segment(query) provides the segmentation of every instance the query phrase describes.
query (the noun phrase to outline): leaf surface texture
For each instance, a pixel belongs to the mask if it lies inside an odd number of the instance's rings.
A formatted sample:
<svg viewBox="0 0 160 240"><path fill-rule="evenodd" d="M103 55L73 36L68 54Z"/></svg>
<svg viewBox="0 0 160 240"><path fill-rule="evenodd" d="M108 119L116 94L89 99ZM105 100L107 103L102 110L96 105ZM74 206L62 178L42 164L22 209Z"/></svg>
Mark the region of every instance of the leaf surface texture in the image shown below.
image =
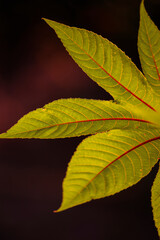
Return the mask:
<svg viewBox="0 0 160 240"><path fill-rule="evenodd" d="M152 196L151 201L152 199L153 215L154 219L156 227L157 227L157 230L160 237L160 167L158 171L158 172L154 181L152 188Z"/></svg>
<svg viewBox="0 0 160 240"><path fill-rule="evenodd" d="M143 1L142 1L140 9L140 24L138 38L138 47L140 59L143 71L146 77L152 88L159 97L160 95L160 32L157 27L148 15L145 9Z"/></svg>
<svg viewBox="0 0 160 240"><path fill-rule="evenodd" d="M130 128L138 127L141 128L147 128L149 123L147 119L143 119L143 116L139 113L131 110L131 105L125 105L117 104L111 101L94 100L82 99L60 99L48 104L43 107L31 112L20 119L18 123L16 124L10 129L7 132L0 135L0 138L47 138L51 139L56 138L72 137L97 133L113 129Z"/></svg>
<svg viewBox="0 0 160 240"><path fill-rule="evenodd" d="M112 195L138 182L142 178L148 174L158 159L159 155L160 140L159 131L156 130L151 132L145 130L141 131L119 130L112 130L107 133L99 133L85 139L78 147L69 164L66 176L63 183L63 201L59 211L61 211L79 204L92 200Z"/></svg>
<svg viewBox="0 0 160 240"><path fill-rule="evenodd" d="M131 60L126 56L124 52L120 50L117 46L101 36L94 33L86 30L68 26L46 19L44 20L54 29L69 53L78 65L86 72L88 76L102 87L113 96L113 98L118 100L132 103L132 104L145 107L146 106L152 109L154 109L157 105L156 99L153 93L152 89L145 79L143 75L137 68Z"/></svg>

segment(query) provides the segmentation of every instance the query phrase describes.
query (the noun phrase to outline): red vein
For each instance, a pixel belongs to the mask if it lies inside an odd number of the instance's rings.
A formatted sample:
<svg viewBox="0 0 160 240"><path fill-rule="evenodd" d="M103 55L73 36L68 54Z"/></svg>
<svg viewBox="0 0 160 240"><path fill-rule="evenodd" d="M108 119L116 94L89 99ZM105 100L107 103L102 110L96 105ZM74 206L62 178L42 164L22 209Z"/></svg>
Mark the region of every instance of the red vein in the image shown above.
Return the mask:
<svg viewBox="0 0 160 240"><path fill-rule="evenodd" d="M77 121L73 122L63 123L57 124L59 125L70 124L74 123L89 122L100 121L115 120L126 120L131 121L129 120L134 121L136 121L148 123L152 124L154 123L149 122L151 121L141 119L131 118L101 118L103 119L98 119L84 120Z"/></svg>
<svg viewBox="0 0 160 240"><path fill-rule="evenodd" d="M114 121L119 120L134 121L142 122L151 124L155 124L151 122L150 121L141 119L133 118L103 118L101 119L96 119L84 120L69 122L61 123L53 125L51 125L44 127L40 128L27 131L20 132L12 134L12 136L20 134L32 132L37 131L44 129L50 128L58 126L66 125L67 123L67 125L77 123L93 122L99 121L103 121L116 120Z"/></svg>
<svg viewBox="0 0 160 240"><path fill-rule="evenodd" d="M154 108L140 98L136 95L123 85L110 74L98 63L89 55L85 52L100 68L107 74L122 87L128 92L140 101L151 109L155 111L156 111Z"/></svg>
<svg viewBox="0 0 160 240"><path fill-rule="evenodd" d="M153 138L145 141L135 146L124 153L115 159L100 171L83 187L79 193L78 191L78 193L72 200L72 202L74 198L75 199L87 186L100 174L111 165L118 160L132 151L133 151L138 148L146 144L157 140L160 139L160 136ZM56 210L53 212L57 212L60 210Z"/></svg>
<svg viewBox="0 0 160 240"><path fill-rule="evenodd" d="M130 152L133 151L139 147L140 147L150 142L152 142L156 140L160 139L160 136L153 138L145 141L135 146L118 157L110 163L97 174L93 179L102 172L108 167L115 162L121 158L126 155Z"/></svg>

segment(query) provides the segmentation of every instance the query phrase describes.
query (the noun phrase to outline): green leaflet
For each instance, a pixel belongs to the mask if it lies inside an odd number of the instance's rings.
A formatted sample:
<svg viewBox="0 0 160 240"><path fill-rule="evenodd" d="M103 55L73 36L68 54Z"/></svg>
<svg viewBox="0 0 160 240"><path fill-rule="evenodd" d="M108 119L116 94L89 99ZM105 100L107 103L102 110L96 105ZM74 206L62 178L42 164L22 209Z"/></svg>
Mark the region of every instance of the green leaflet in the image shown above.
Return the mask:
<svg viewBox="0 0 160 240"><path fill-rule="evenodd" d="M158 171L158 172L153 184L152 189L152 195L151 199L153 210L153 215L156 227L157 227L157 230L160 237L160 167Z"/></svg>
<svg viewBox="0 0 160 240"><path fill-rule="evenodd" d="M88 31L84 29L79 29L74 27L70 27L47 19L44 19L56 32L59 37L69 53L75 61L84 71L89 76L102 87L113 96L114 99L118 99L120 101L130 102L131 103L138 106L146 106L152 109L160 105L154 94L152 89L141 72L140 72L129 58L115 45L106 39L92 32Z"/></svg>
<svg viewBox="0 0 160 240"><path fill-rule="evenodd" d="M6 133L0 134L0 138L39 138L43 139L47 138L51 139L56 138L61 138L92 134L109 130L113 129L124 128L148 128L149 125L154 128L158 125L156 124L147 123L150 119L142 115L142 110L140 114L140 112L135 112L135 107L131 112L132 106L126 105L117 104L111 101L94 100L82 99L60 99L46 105L44 107L31 112L20 119L19 122L10 129ZM153 114L157 114L150 110L148 115Z"/></svg>
<svg viewBox="0 0 160 240"><path fill-rule="evenodd" d="M141 131L125 130L112 130L107 133L100 133L86 138L78 147L69 164L66 177L63 183L63 202L58 212L66 209L91 200L100 198L114 194L138 182L140 179L148 174L157 161L160 151L160 142L159 129L151 132L146 130Z"/></svg>
<svg viewBox="0 0 160 240"><path fill-rule="evenodd" d="M146 77L152 88L159 97L160 95L160 32L157 27L150 18L145 10L143 2L141 3L140 12L140 24L138 38L138 47L140 59L143 71Z"/></svg>

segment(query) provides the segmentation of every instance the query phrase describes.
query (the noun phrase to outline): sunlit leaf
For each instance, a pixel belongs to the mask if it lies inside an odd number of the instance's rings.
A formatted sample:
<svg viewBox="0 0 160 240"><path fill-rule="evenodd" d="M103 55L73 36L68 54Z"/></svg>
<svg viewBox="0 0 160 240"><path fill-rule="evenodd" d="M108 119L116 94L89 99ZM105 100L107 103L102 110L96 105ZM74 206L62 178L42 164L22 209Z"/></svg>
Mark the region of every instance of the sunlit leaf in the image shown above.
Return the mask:
<svg viewBox="0 0 160 240"><path fill-rule="evenodd" d="M145 130L141 131L117 130L112 130L107 133L100 133L86 138L78 147L69 164L66 177L63 184L63 202L58 212L66 209L91 200L96 199L115 194L116 193L131 186L136 183L142 178L148 174L158 159L160 151L160 140L159 131L152 131L152 132Z"/></svg>
<svg viewBox="0 0 160 240"><path fill-rule="evenodd" d="M96 133L106 131L111 129L124 128L148 128L148 124L152 127L156 127L155 124L151 124L147 119L147 116L145 117L137 111L137 114L134 109L132 111L130 105L121 105L111 101L94 100L82 99L60 99L48 104L43 107L29 113L19 120L19 122L6 132L0 135L0 138L50 138L48 139L58 138L71 137Z"/></svg>
<svg viewBox="0 0 160 240"><path fill-rule="evenodd" d="M74 27L70 27L47 19L44 20L54 29L69 53L75 61L90 77L114 97L114 99L123 100L123 101L132 103L139 106L146 106L152 109L156 107L157 105L156 99L152 91L152 88L149 86L141 72L140 72L129 58L115 45L106 39L90 31L83 29L79 29Z"/></svg>
<svg viewBox="0 0 160 240"><path fill-rule="evenodd" d="M159 97L160 93L160 32L148 15L145 9L142 1L140 9L140 23L138 41L138 47L140 59L145 77L137 68L131 60L115 45L105 38L90 31L69 26L46 19L44 19L55 31L69 53L75 61L84 71L93 80L113 96L114 101L109 101L82 99L60 99L48 104L43 107L29 113L23 117L12 127L5 133L0 134L0 138L40 138L47 139L71 137L95 134L82 141L75 152L69 164L66 176L63 183L63 200L58 212L92 200L112 195L131 186L139 181L150 172L160 156L160 101ZM154 219L160 237L160 169L154 181L152 189L152 202Z"/></svg>
<svg viewBox="0 0 160 240"><path fill-rule="evenodd" d="M151 200L153 209L153 215L156 227L157 227L157 230L160 238L160 167L159 170L153 184L152 189L152 196Z"/></svg>
<svg viewBox="0 0 160 240"><path fill-rule="evenodd" d="M143 71L148 81L151 85L151 86L157 95L160 96L160 32L157 27L150 18L147 13L145 9L143 1L142 1L140 9L140 24L138 38L138 46L139 54Z"/></svg>

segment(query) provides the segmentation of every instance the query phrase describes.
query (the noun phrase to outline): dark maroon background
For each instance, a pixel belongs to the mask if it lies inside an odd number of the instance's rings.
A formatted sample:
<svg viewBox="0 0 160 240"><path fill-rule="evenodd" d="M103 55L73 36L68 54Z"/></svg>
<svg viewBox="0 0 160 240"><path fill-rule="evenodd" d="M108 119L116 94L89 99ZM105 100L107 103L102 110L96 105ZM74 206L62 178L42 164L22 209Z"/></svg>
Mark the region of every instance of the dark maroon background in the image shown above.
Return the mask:
<svg viewBox="0 0 160 240"><path fill-rule="evenodd" d="M110 99L109 95L86 76L73 61L69 56L54 32L41 18L45 17L73 26L82 27L100 34L117 44L140 67L137 50L137 36L139 16L139 8L140 0L129 1L125 0L104 0L76 1L70 0L64 1L58 0L54 1L44 0L13 1L1 0L0 5L0 132L5 131L15 123L21 117L30 111L42 106L47 103L59 98L76 97L102 99ZM115 240L119 239L128 240L142 239L149 240L158 240L152 217L152 211L150 201L150 190L157 168L156 166L151 174L135 186L113 196L91 202L57 214L51 211L59 207L61 201L62 183L69 160L81 138L71 138L73 139L43 140L0 140L0 240L40 240L44 239L87 240ZM146 1L146 7L155 22L159 27L160 0Z"/></svg>

